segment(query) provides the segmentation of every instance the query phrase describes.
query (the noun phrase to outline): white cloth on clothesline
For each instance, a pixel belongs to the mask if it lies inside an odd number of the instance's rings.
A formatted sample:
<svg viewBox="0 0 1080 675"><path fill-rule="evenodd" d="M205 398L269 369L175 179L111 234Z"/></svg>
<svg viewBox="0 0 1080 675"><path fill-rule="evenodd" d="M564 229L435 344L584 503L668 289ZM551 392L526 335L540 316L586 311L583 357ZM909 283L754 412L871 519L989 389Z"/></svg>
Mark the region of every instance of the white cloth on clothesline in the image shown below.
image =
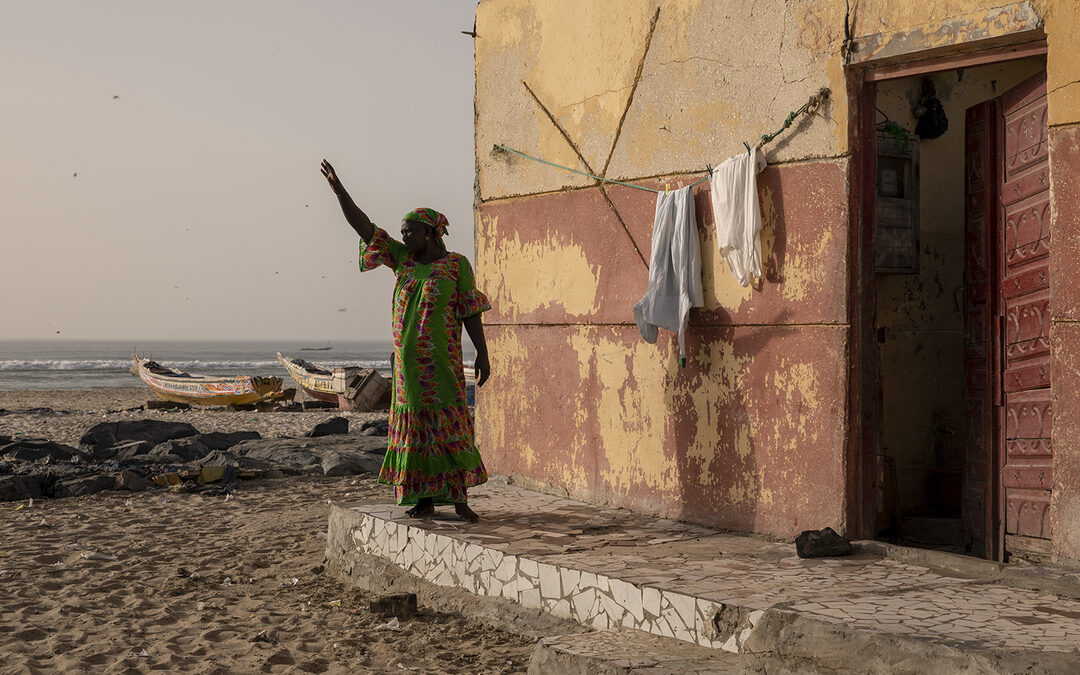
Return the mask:
<svg viewBox="0 0 1080 675"><path fill-rule="evenodd" d="M759 149L752 154L748 152L736 154L726 160L714 169L710 181L711 203L720 251L726 261L733 276L744 287L762 276L759 232L762 227L755 175L766 167L766 159Z"/></svg>
<svg viewBox="0 0 1080 675"><path fill-rule="evenodd" d="M642 336L647 343L656 343L659 327L678 332L680 358L685 358L685 334L690 308L703 306L700 247L692 189L688 187L667 193L658 193L652 240L648 287L644 297L633 307L633 315Z"/></svg>

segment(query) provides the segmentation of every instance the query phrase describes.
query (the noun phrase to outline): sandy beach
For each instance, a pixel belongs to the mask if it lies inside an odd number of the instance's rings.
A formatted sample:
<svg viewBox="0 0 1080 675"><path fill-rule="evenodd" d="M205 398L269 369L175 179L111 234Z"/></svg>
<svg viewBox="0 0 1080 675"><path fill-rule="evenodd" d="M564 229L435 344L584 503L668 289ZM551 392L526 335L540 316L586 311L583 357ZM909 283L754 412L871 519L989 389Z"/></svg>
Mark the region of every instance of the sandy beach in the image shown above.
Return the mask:
<svg viewBox="0 0 1080 675"><path fill-rule="evenodd" d="M0 503L0 673L177 671L202 673L341 672L509 673L525 671L534 641L464 619L424 610L396 628L367 608L372 596L322 574L328 502L353 503L390 500L389 491L367 475L335 478L300 476L277 480L244 481L229 498L157 490L139 493L110 491L84 497ZM386 413L342 413L336 410L284 413L237 413L221 410L135 411L149 396L144 388L55 392L0 392L0 434L40 437L74 445L86 428L104 420L150 418L189 422L202 431L258 430L264 437L298 435L331 416L343 415L355 425Z"/></svg>

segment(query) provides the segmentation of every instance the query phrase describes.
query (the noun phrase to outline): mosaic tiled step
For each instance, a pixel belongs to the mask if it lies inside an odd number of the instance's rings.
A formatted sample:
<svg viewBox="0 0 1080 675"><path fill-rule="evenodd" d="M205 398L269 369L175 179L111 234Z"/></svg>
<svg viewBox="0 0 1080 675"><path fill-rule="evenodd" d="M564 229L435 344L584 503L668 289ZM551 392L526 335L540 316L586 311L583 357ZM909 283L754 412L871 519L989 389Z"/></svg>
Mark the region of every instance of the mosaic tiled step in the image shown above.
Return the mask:
<svg viewBox="0 0 1080 675"><path fill-rule="evenodd" d="M482 527L460 525L480 532L461 532L456 522L444 520L396 521L402 509L380 505L351 508L347 518L335 513L330 522L350 527L352 540L359 552L388 560L411 574L440 586L461 588L475 594L502 598L598 629L630 628L707 647L738 652L738 635L718 632L715 620L724 608L720 603L650 586L640 586L609 575L552 564L529 556L510 553L479 543L485 535ZM431 527L448 528L449 532L431 531ZM753 622L762 614L745 617Z"/></svg>
<svg viewBox="0 0 1080 675"><path fill-rule="evenodd" d="M376 556L415 576L440 586L461 588L477 595L502 598L598 629L630 628L715 649L745 652L776 626L796 619L829 629L889 635L894 643L910 639L970 653L998 650L1023 650L1028 664L1039 660L1034 652L1068 654L1080 648L1080 602L1052 594L997 585L986 579L959 578L880 555L862 554L842 558L805 560L795 557L792 546L586 504L503 485L486 485L470 492L470 502L483 518L477 525L457 521L446 506L435 519L407 519L403 508L385 504L350 508L333 506L329 539L357 552Z"/></svg>

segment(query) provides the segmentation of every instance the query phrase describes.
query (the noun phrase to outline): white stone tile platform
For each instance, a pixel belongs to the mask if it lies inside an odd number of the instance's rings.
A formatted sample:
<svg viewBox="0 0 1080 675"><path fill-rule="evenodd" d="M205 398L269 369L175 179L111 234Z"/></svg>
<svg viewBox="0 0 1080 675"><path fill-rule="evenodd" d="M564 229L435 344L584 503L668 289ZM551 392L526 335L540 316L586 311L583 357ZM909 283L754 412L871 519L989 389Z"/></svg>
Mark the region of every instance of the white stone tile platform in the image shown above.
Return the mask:
<svg viewBox="0 0 1080 675"><path fill-rule="evenodd" d="M935 572L926 567L867 552L841 558L803 560L795 556L793 546L582 503L505 485L489 484L470 491L470 504L483 518L478 524L457 521L451 507L441 507L436 518L415 520L405 516L404 508L391 505L333 506L329 540L351 541L358 552L381 557L411 574L440 586L457 587L479 595L499 597L599 629L628 628L732 652L747 651L758 624L780 625L796 619L888 636L896 640L974 651L1013 650L1075 654L1080 673L1080 601L1053 594Z"/></svg>

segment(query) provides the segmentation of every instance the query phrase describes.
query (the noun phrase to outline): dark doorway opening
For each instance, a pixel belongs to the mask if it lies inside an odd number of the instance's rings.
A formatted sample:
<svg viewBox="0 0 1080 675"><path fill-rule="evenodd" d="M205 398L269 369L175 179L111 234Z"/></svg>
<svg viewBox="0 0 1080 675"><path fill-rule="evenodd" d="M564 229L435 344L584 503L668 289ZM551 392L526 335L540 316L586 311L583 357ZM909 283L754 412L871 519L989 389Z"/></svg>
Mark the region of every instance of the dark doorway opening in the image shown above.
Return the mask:
<svg viewBox="0 0 1080 675"><path fill-rule="evenodd" d="M1005 352L1011 338L1003 321L1012 306L1002 294L1001 281L1009 278L1004 259L1009 244L1003 239L1007 206L991 203L981 219L972 216L974 158L979 150L991 175L1004 160L1004 120L987 116L983 137L994 142L972 149L969 109L999 110L1002 95L1045 72L1045 58L1033 57L917 73L866 84L860 104L874 104L874 125L862 124L862 148L873 157L860 165L874 168L862 190L871 191L874 204L862 214L874 220L867 252L873 261L864 266L862 363L864 391L864 444L875 456L866 466L873 472L874 500L870 528L875 536L898 543L994 558L1004 557L1006 529L1013 526L1012 549L1028 541L1016 538L1017 515L1007 516L1008 479L1001 473L1010 460L1007 399L1000 375L1008 369ZM1031 326L1013 331L1014 345L1030 339Z"/></svg>

